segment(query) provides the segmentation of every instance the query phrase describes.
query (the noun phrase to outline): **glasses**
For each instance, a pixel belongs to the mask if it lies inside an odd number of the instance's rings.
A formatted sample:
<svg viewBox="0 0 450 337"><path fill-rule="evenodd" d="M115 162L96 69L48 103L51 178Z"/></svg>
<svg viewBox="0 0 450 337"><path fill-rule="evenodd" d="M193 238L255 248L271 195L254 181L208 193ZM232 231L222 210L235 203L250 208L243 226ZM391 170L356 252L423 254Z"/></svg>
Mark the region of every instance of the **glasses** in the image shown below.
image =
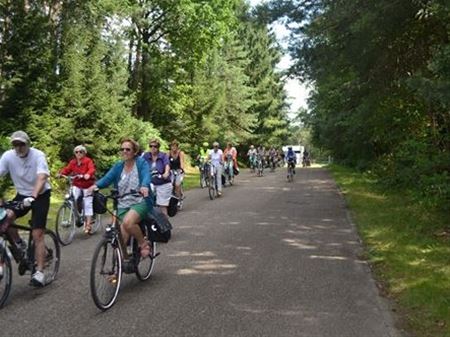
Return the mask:
<svg viewBox="0 0 450 337"><path fill-rule="evenodd" d="M81 151L75 151L74 150L75 154L81 154L85 152Z"/></svg>
<svg viewBox="0 0 450 337"><path fill-rule="evenodd" d="M123 152L131 152L132 149L130 148L120 148L120 151Z"/></svg>
<svg viewBox="0 0 450 337"><path fill-rule="evenodd" d="M154 145L150 144L149 147L152 148L158 148L158 145L156 145L152 144Z"/></svg>

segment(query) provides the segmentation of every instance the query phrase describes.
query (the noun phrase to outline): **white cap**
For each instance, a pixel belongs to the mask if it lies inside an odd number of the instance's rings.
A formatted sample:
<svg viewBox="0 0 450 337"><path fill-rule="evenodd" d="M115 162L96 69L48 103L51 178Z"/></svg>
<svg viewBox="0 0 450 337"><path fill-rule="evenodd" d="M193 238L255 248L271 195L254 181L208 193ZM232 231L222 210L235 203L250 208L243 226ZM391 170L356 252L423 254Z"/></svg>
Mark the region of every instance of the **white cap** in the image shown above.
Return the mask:
<svg viewBox="0 0 450 337"><path fill-rule="evenodd" d="M13 133L10 138L11 143L15 141L18 141L23 143L28 144L30 143L30 139L28 135L23 131L20 130Z"/></svg>

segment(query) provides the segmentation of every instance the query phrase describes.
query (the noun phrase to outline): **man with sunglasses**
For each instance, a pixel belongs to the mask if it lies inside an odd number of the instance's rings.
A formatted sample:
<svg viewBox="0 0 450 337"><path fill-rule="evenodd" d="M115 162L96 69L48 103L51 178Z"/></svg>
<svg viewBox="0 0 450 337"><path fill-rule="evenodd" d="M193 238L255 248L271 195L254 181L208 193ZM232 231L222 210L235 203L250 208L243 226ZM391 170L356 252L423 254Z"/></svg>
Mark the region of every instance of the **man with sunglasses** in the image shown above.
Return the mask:
<svg viewBox="0 0 450 337"><path fill-rule="evenodd" d="M32 276L31 280L31 284L35 286L45 286L46 282L43 272L45 260L45 250L44 233L46 226L47 216L50 204L50 196L51 188L48 181L49 171L45 153L30 146L30 140L27 134L23 131L17 131L12 134L10 139L13 149L6 151L0 159L0 177L4 176L9 173L15 187L17 193L14 200L23 202L24 208L19 210L8 210L6 222L3 227L8 229L8 233L16 242L18 247L25 249L26 245L20 238L16 228L8 228L9 224L15 221L15 219L23 216L31 210L32 235L35 246L35 254L37 266L36 271Z"/></svg>

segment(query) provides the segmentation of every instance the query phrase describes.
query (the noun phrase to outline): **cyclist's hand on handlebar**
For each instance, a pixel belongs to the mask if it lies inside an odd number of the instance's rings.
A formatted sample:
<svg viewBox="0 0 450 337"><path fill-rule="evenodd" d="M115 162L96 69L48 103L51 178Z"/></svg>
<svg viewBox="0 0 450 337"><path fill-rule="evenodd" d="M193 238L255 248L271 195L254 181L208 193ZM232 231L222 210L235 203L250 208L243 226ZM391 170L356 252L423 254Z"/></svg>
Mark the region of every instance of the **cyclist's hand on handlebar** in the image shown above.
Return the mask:
<svg viewBox="0 0 450 337"><path fill-rule="evenodd" d="M149 193L149 188L147 187L141 187L140 189L140 193L141 193L143 197L148 197Z"/></svg>
<svg viewBox="0 0 450 337"><path fill-rule="evenodd" d="M24 199L23 202L23 206L29 208L27 207L31 207L32 204L35 200L36 199L32 197L28 197Z"/></svg>

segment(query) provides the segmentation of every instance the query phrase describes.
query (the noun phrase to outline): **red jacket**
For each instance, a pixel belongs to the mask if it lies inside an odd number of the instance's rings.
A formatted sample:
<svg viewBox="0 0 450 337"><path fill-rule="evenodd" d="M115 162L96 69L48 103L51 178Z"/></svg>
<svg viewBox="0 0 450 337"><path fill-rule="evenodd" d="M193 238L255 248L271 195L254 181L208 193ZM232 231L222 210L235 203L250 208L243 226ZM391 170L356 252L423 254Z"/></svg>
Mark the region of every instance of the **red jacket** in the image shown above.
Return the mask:
<svg viewBox="0 0 450 337"><path fill-rule="evenodd" d="M73 185L77 187L85 189L91 187L95 182L95 176L94 178L95 170L95 166L91 158L85 156L81 160L80 165L77 164L77 160L75 158L70 161L67 166L60 170L60 174L65 175L74 175L83 174L81 175L90 174L90 179L86 180L83 178L75 178L73 181Z"/></svg>

